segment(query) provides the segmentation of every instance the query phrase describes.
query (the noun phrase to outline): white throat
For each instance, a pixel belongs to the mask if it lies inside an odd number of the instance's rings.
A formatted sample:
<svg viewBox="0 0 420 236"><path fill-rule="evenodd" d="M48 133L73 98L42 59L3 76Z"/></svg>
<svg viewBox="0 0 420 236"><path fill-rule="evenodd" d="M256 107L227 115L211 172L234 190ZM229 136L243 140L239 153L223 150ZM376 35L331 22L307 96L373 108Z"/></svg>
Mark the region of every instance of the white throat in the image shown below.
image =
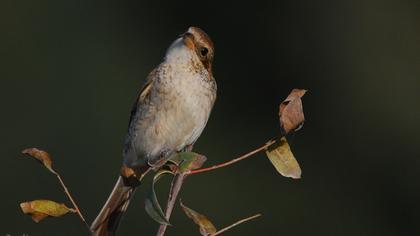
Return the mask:
<svg viewBox="0 0 420 236"><path fill-rule="evenodd" d="M165 56L165 61L170 64L175 63L182 63L180 64L189 63L196 58L193 57L196 56L189 48L184 45L183 40L182 38L178 38L178 39L174 41L168 49Z"/></svg>

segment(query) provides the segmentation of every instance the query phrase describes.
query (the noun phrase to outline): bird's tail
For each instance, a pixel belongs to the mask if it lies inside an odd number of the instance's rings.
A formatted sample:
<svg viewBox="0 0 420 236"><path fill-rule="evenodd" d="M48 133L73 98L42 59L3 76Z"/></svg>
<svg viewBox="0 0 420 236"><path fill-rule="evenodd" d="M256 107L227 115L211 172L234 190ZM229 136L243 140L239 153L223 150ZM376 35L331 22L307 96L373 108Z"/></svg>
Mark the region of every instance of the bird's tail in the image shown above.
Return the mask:
<svg viewBox="0 0 420 236"><path fill-rule="evenodd" d="M135 192L136 187L128 186L124 184L123 177L120 176L115 184L114 188L99 214L91 225L92 236L102 236L115 235L117 229L119 225L123 215L127 209L130 201Z"/></svg>

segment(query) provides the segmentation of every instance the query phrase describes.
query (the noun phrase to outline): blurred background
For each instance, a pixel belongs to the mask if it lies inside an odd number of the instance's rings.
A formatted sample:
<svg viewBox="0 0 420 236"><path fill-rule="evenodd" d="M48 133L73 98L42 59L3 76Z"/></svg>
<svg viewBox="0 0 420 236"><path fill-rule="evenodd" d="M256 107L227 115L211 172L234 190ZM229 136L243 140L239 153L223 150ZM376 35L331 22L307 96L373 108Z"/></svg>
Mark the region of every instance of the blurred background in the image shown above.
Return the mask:
<svg viewBox="0 0 420 236"><path fill-rule="evenodd" d="M1 208L0 235L88 235L77 216L68 215L60 218L49 218L37 224L21 213L19 202L37 199L50 199L70 205L54 176L33 161L23 157L20 151L30 146L47 150L53 155L55 167L61 174L89 222L93 220L110 192L119 173L122 145L132 104L146 76L162 59L169 44L191 25L202 27L212 38L216 47L214 72L218 85L218 98L208 125L194 149L208 157L207 166L223 162L258 147L279 132L278 105L294 87L309 89L303 100L307 122L302 130L288 139L303 171L302 180L287 179L278 174L263 153L230 167L192 177L187 180L180 195L186 205L208 216L219 229L247 216L262 212L263 217L233 229L224 235L419 235L420 203L420 148L419 143L420 121L420 4L419 0L293 1L250 2L176 1L55 1L51 0L29 1L2 0L0 4L0 82L1 130L0 134L1 178ZM120 235L154 235L158 227L145 213L143 200L150 183L148 179L132 202L120 228ZM169 228L167 235L198 235L198 229L177 206L171 220L174 226ZM160 201L165 203L169 180L164 180L158 185Z"/></svg>

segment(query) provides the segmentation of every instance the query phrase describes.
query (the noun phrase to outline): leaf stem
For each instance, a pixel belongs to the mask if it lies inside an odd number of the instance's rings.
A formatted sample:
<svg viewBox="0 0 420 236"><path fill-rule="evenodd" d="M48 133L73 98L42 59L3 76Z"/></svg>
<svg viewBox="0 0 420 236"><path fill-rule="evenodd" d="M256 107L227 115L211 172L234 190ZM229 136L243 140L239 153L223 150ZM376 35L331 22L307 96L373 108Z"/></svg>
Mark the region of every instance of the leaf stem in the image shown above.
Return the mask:
<svg viewBox="0 0 420 236"><path fill-rule="evenodd" d="M64 183L64 182L60 175L56 172L55 173L61 185L64 190L65 193L73 205L74 209L75 207L76 212L80 218L86 226L91 233L91 231L90 226L89 226L81 212L78 206L71 195L68 189Z"/></svg>
<svg viewBox="0 0 420 236"><path fill-rule="evenodd" d="M261 214L257 214L255 215L254 215L250 217L245 218L234 223L222 229L211 235L212 236L214 236L219 235L232 228L238 226L238 225L248 221L252 220L261 216Z"/></svg>
<svg viewBox="0 0 420 236"><path fill-rule="evenodd" d="M267 149L270 146L276 142L275 140L271 140L269 141L260 147L256 149L238 157L229 161L216 165L210 167L198 169L196 170L192 170L186 173L187 175L191 175L205 172L210 171L224 167L228 166L252 156L257 153Z"/></svg>

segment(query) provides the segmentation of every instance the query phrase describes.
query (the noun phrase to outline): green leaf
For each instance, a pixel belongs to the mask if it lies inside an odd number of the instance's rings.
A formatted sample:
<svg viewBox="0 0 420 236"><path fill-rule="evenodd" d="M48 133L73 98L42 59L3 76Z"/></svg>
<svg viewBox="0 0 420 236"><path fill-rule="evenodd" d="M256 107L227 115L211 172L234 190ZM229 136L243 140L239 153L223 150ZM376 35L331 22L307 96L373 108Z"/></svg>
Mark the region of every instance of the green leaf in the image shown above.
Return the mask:
<svg viewBox="0 0 420 236"><path fill-rule="evenodd" d="M279 144L274 144L274 149L266 150L266 154L273 165L280 174L286 177L290 177L298 180L301 176L301 169L293 154L287 141L285 137L282 137Z"/></svg>
<svg viewBox="0 0 420 236"><path fill-rule="evenodd" d="M73 209L68 207L61 203L57 203L53 201L49 200L33 200L35 201L21 203L20 206L23 212L32 216L32 219L36 222L38 222L48 216L57 217L67 214L69 212L75 213L77 211Z"/></svg>
<svg viewBox="0 0 420 236"><path fill-rule="evenodd" d="M172 155L170 161L171 161L179 166L179 167L178 171L182 173L192 170L200 168L204 163L207 159L205 156L197 153L191 152L179 152Z"/></svg>
<svg viewBox="0 0 420 236"><path fill-rule="evenodd" d="M160 224L167 225L171 225L169 221L167 220L163 211L158 201L155 191L155 184L162 176L170 174L173 175L171 171L164 169L157 172L154 177L153 180L150 191L147 198L145 200L145 209L149 216L153 219Z"/></svg>
<svg viewBox="0 0 420 236"><path fill-rule="evenodd" d="M189 208L183 204L180 199L180 204L183 210L188 217L194 221L194 223L198 225L201 235L205 236L210 235L212 235L217 232L216 228L210 220L205 216Z"/></svg>
<svg viewBox="0 0 420 236"><path fill-rule="evenodd" d="M34 158L41 163L51 172L55 174L58 174L52 168L52 161L50 155L46 151L40 150L36 148L30 148L23 150L22 153Z"/></svg>

